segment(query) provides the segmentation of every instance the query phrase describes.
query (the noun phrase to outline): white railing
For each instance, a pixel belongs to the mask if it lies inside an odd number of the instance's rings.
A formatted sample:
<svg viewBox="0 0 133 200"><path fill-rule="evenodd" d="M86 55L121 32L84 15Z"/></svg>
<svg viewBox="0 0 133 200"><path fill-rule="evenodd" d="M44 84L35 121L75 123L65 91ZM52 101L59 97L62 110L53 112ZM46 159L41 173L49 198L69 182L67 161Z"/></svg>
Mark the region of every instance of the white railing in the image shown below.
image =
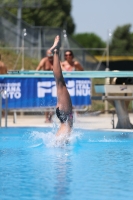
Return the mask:
<svg viewBox="0 0 133 200"><path fill-rule="evenodd" d="M79 71L67 72L63 71L63 74L64 78L100 78L117 77L133 77L133 71ZM32 70L30 71L8 71L8 74L0 75L0 77L18 78L33 77L40 77L49 78L53 77L53 72L51 71L36 71Z"/></svg>

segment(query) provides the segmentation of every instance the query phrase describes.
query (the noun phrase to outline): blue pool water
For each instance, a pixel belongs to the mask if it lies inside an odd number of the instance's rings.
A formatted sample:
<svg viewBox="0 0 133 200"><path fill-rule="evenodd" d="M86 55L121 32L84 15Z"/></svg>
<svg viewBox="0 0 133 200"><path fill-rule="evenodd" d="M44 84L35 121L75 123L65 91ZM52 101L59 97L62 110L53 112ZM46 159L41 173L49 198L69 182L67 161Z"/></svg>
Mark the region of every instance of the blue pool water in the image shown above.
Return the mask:
<svg viewBox="0 0 133 200"><path fill-rule="evenodd" d="M0 200L70 200L119 200L132 200L133 198L133 132L111 131L99 131L78 129L73 131L69 144L60 145L56 145L54 132L52 128L1 128L0 131Z"/></svg>

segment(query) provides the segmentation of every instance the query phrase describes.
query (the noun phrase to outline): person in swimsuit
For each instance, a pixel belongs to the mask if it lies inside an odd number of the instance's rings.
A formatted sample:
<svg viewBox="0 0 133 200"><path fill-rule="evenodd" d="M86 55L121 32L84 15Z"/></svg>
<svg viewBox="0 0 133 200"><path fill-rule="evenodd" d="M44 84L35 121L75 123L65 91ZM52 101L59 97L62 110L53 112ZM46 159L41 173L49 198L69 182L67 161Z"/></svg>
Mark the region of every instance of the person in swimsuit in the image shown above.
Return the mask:
<svg viewBox="0 0 133 200"><path fill-rule="evenodd" d="M70 133L73 126L73 119L72 108L72 104L71 99L69 94L64 80L60 63L59 56L60 36L59 38L58 34L55 38L53 46L50 49L51 53L53 53L53 71L56 83L57 91L57 99L56 114L60 121L60 126L56 134L56 136L63 136L63 138L66 138Z"/></svg>
<svg viewBox="0 0 133 200"><path fill-rule="evenodd" d="M66 50L64 55L65 61L62 62L61 65L63 71L83 71L84 70L80 63L79 62L74 60L74 55L72 51L70 50Z"/></svg>
<svg viewBox="0 0 133 200"><path fill-rule="evenodd" d="M80 63L78 61L74 60L74 55L73 51L69 50L66 50L64 54L65 61L62 62L61 65L63 71L83 71L84 70ZM75 111L75 114L78 115L78 111Z"/></svg>

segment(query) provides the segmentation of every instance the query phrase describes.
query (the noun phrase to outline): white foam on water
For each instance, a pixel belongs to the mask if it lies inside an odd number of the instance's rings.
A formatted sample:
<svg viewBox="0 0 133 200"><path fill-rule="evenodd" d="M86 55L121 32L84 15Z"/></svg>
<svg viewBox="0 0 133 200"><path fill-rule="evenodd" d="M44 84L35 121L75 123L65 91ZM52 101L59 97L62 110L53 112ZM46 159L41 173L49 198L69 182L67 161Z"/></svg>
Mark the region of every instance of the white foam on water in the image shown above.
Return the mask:
<svg viewBox="0 0 133 200"><path fill-rule="evenodd" d="M55 132L51 131L46 133L46 132L33 131L31 134L31 137L34 142L34 143L38 143L36 144L34 144L30 147L38 147L43 145L47 147L64 147L68 145L73 145L76 141L76 140L81 138L82 133L77 131L75 131L73 130L69 136L67 135L62 134L62 135L57 137Z"/></svg>

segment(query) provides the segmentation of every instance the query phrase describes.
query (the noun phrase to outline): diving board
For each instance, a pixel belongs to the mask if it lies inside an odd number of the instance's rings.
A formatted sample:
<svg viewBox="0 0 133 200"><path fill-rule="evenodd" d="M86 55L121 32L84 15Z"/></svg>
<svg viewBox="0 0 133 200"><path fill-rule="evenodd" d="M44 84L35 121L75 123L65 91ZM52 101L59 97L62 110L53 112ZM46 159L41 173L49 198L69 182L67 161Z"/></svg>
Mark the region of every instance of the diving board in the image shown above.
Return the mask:
<svg viewBox="0 0 133 200"><path fill-rule="evenodd" d="M129 93L133 94L133 85L95 85L94 88L95 86L95 91L98 93L121 93L119 94Z"/></svg>
<svg viewBox="0 0 133 200"><path fill-rule="evenodd" d="M102 100L106 100L114 106L115 108L118 119L118 121L116 127L116 128L121 129L133 129L133 126L130 121L128 111L128 106L130 101L133 100L133 85L95 85L95 91L102 94ZM127 94L130 94L130 96L127 96ZM112 96L108 95L111 94L112 94Z"/></svg>

